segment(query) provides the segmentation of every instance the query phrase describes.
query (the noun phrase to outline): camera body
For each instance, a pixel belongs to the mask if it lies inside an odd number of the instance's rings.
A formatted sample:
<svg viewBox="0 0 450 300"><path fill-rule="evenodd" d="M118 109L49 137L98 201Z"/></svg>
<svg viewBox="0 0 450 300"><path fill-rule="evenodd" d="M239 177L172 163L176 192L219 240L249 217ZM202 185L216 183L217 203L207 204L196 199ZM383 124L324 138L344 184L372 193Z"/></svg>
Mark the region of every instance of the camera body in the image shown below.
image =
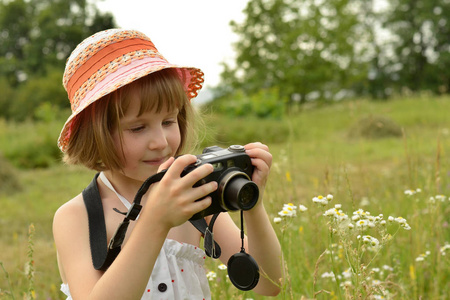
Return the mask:
<svg viewBox="0 0 450 300"><path fill-rule="evenodd" d="M211 205L204 210L193 215L190 220L194 220L202 218L206 216L221 212L240 210L248 210L255 206L259 197L259 191L258 187L251 179L253 168L250 157L246 154L243 146L237 145L232 145L226 149L216 146L206 147L201 154L197 156L197 162L186 167L181 175L183 176L194 170L198 167L205 164L210 164L214 167L214 171L206 177L196 183L194 187L199 186L215 180L218 184L218 189L209 195L212 199Z"/></svg>

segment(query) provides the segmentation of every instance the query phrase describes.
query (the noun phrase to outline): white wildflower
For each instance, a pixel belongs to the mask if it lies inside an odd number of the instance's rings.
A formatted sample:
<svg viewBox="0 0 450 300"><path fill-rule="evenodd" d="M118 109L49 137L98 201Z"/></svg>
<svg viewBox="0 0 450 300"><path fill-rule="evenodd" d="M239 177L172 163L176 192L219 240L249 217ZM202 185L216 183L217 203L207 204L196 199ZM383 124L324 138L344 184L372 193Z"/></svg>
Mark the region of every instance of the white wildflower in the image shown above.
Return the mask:
<svg viewBox="0 0 450 300"><path fill-rule="evenodd" d="M394 219L398 224L406 224L407 220L402 217L398 217Z"/></svg>
<svg viewBox="0 0 450 300"><path fill-rule="evenodd" d="M319 204L323 206L327 205L328 203L327 199L320 195L318 196L313 198L312 201L315 203Z"/></svg>
<svg viewBox="0 0 450 300"><path fill-rule="evenodd" d="M411 196L417 193L413 190L406 190L405 189L404 194L408 196Z"/></svg>
<svg viewBox="0 0 450 300"><path fill-rule="evenodd" d="M335 275L332 271L330 272L324 272L321 276L321 278L328 278L335 279Z"/></svg>
<svg viewBox="0 0 450 300"><path fill-rule="evenodd" d="M299 205L299 211L304 212L309 209L303 205Z"/></svg>
<svg viewBox="0 0 450 300"><path fill-rule="evenodd" d="M346 281L342 283L341 282L341 286L348 287L352 286L352 282L347 280L348 281Z"/></svg>
<svg viewBox="0 0 450 300"><path fill-rule="evenodd" d="M349 267L347 270L346 268L346 270L342 272L342 274L345 280L346 279L350 279L352 275L351 270Z"/></svg>
<svg viewBox="0 0 450 300"><path fill-rule="evenodd" d="M297 206L291 203L287 203L289 204L284 204L283 208L278 214L279 216L284 217L294 217L296 216L296 212Z"/></svg>
<svg viewBox="0 0 450 300"><path fill-rule="evenodd" d="M425 257L423 256L419 256L414 260L418 262L424 261Z"/></svg>
<svg viewBox="0 0 450 300"><path fill-rule="evenodd" d="M213 281L217 276L217 274L213 271L211 271L207 273L206 276L209 281Z"/></svg>
<svg viewBox="0 0 450 300"><path fill-rule="evenodd" d="M446 243L443 247L440 248L440 252L442 256L443 255L445 256L447 251L450 250L450 244Z"/></svg>
<svg viewBox="0 0 450 300"><path fill-rule="evenodd" d="M407 230L411 230L411 228L409 224L405 223L406 224L402 224L403 229Z"/></svg>
<svg viewBox="0 0 450 300"><path fill-rule="evenodd" d="M356 221L360 219L360 216L358 215L353 215L352 218L353 221Z"/></svg>
<svg viewBox="0 0 450 300"><path fill-rule="evenodd" d="M392 272L394 270L391 266L387 265L383 265L382 268L387 271L391 271Z"/></svg>
<svg viewBox="0 0 450 300"><path fill-rule="evenodd" d="M338 211L334 208L331 208L324 212L323 216L334 216L337 212Z"/></svg>
<svg viewBox="0 0 450 300"><path fill-rule="evenodd" d="M363 228L367 227L368 223L368 221L366 220L360 220L356 222L356 226L358 227L362 227Z"/></svg>
<svg viewBox="0 0 450 300"><path fill-rule="evenodd" d="M360 216L360 217L365 215L366 214L363 209L359 208L361 209L357 209L359 210L353 212L353 215L357 215Z"/></svg>
<svg viewBox="0 0 450 300"><path fill-rule="evenodd" d="M442 195L437 195L435 196L436 200L438 200L442 202L444 202L446 200L446 196Z"/></svg>

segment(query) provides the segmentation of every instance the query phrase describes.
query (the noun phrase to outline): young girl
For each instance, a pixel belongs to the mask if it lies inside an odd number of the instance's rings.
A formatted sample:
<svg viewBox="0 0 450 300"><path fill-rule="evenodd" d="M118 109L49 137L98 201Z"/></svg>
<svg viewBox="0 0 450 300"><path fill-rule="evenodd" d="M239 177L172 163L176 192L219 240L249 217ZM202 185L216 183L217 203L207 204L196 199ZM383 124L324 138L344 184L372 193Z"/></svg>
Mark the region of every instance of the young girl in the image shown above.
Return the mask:
<svg viewBox="0 0 450 300"><path fill-rule="evenodd" d="M127 211L142 183L149 177L162 170L168 169L161 181L153 184L141 200L143 207L137 220L130 223L121 251L105 272L94 269L91 254L88 217L82 193L60 207L54 217L53 229L62 281L62 291L71 299L210 299L210 291L204 268L205 252L199 248L201 233L187 221L192 215L205 209L212 203L209 194L217 189L217 182L210 182L197 187L192 186L214 170L208 163L181 177L185 167L196 162L195 155L181 155L192 141L194 113L190 103L202 86L203 74L199 69L179 66L168 63L146 35L136 31L114 29L97 33L83 41L73 52L67 62L63 80L73 112L64 126L58 142L67 163L84 165L101 173L94 180L100 194L108 242L124 217L113 209ZM254 291L264 295L277 295L282 277L280 246L264 208L262 198L272 159L267 147L259 142L245 145L246 152L251 158L254 169L252 179L260 188L260 199L253 209L244 212L246 227L245 248L259 264L262 275ZM226 264L229 258L241 250L240 230L227 213L221 213L215 222L214 239L222 248L221 261ZM211 216L205 218L209 224Z"/></svg>

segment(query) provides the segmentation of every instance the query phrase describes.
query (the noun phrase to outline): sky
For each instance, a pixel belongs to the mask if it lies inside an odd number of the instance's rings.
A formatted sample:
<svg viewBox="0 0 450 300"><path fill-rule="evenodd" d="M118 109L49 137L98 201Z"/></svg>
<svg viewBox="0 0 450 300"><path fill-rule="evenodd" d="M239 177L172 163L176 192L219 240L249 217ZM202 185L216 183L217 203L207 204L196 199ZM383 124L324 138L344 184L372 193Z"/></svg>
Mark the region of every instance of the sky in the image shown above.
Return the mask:
<svg viewBox="0 0 450 300"><path fill-rule="evenodd" d="M204 86L214 87L219 83L220 75L222 70L221 63L225 61L234 63L234 52L231 44L238 39L237 35L233 33L229 24L231 20L242 22L244 18L243 10L248 0L129 0L102 0L95 3L102 12L108 11L112 13L119 27L138 30L149 36L158 50L170 63L200 68L205 74L205 81Z"/></svg>

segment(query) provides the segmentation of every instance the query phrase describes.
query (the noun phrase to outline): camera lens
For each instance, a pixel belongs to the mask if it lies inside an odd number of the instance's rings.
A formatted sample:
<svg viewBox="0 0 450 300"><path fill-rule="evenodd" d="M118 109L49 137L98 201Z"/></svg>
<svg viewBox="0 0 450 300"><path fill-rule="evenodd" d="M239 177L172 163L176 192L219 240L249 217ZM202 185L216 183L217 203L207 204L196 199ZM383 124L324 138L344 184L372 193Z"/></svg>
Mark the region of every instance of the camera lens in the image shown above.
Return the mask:
<svg viewBox="0 0 450 300"><path fill-rule="evenodd" d="M256 203L258 199L258 196L259 192L257 186L253 182L249 181L248 182L244 184L241 188L239 192L238 199L241 209L246 210L247 210L253 207Z"/></svg>
<svg viewBox="0 0 450 300"><path fill-rule="evenodd" d="M227 210L249 210L257 203L259 195L259 190L256 184L248 179L248 177L245 173L239 172L231 172L224 178L224 182L222 185L222 207Z"/></svg>

